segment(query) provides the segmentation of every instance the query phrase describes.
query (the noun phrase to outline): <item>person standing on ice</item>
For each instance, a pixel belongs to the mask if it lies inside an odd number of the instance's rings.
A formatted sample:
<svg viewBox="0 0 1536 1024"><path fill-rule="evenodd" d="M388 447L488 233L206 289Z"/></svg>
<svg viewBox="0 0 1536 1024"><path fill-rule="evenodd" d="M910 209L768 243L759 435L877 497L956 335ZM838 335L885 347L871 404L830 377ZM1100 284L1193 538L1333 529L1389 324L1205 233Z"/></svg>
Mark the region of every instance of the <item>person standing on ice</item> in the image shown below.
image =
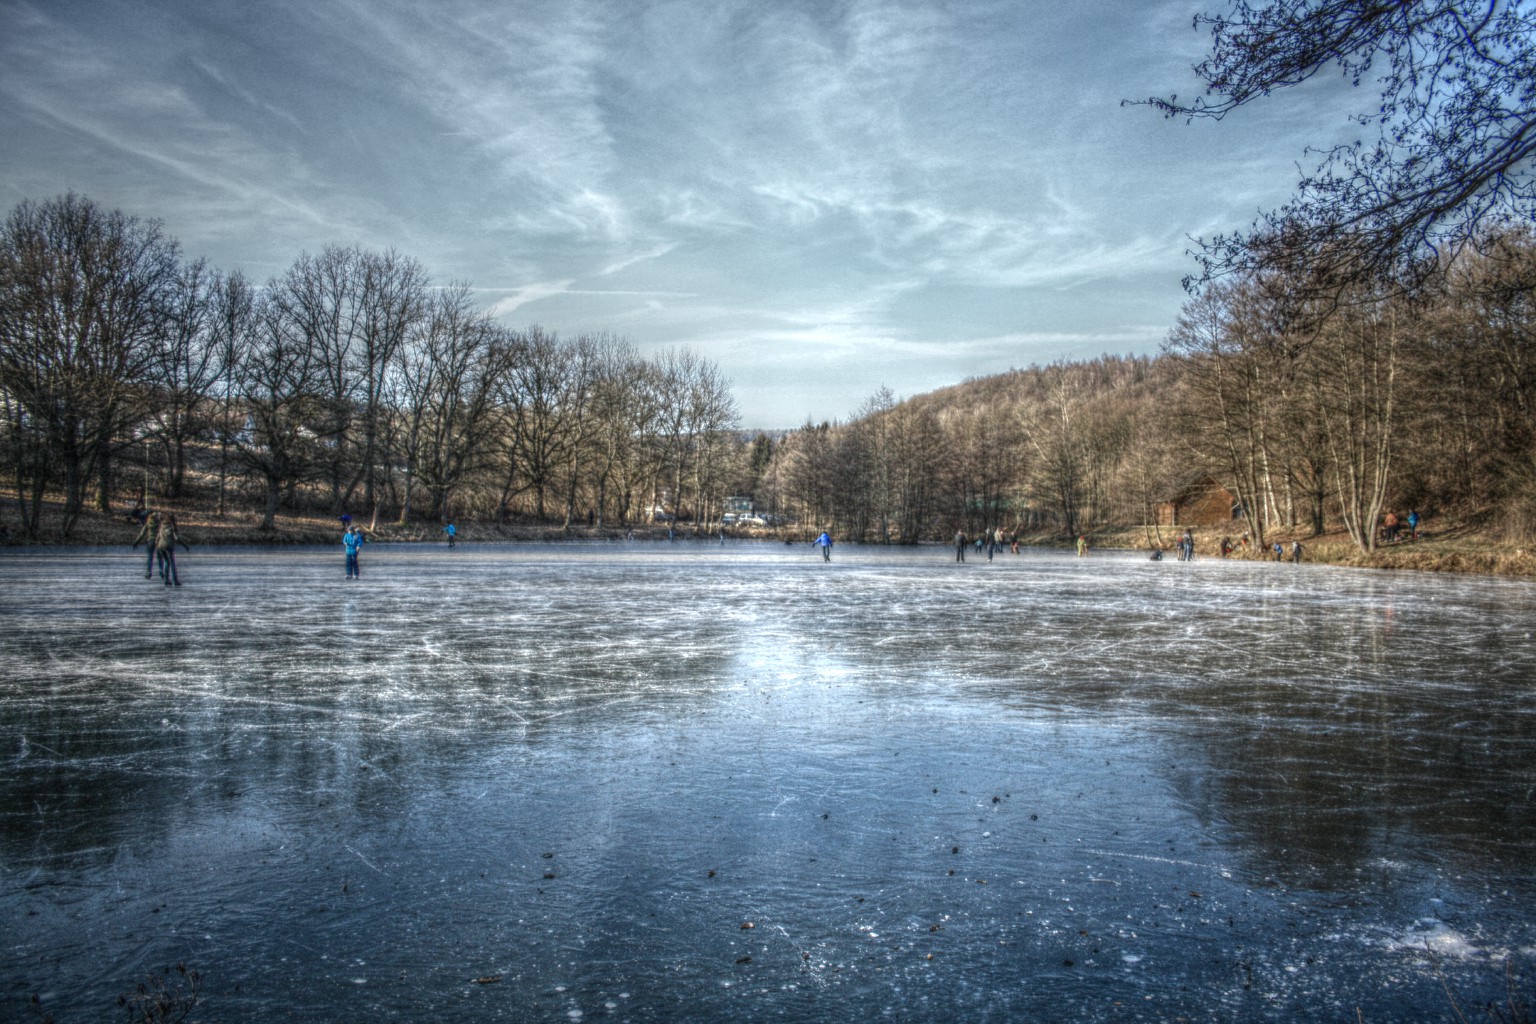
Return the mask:
<svg viewBox="0 0 1536 1024"><path fill-rule="evenodd" d="M828 532L823 531L813 543L821 549L824 561L830 561L830 552L833 542Z"/></svg>
<svg viewBox="0 0 1536 1024"><path fill-rule="evenodd" d="M451 521L441 530L447 536L448 546L451 549L455 547L456 539L456 527Z"/></svg>
<svg viewBox="0 0 1536 1024"><path fill-rule="evenodd" d="M1080 534L1076 543L1078 557L1086 557L1088 550L1088 542L1086 534Z"/></svg>
<svg viewBox="0 0 1536 1024"><path fill-rule="evenodd" d="M956 562L965 562L966 538L962 530L958 530L955 536L956 556Z"/></svg>
<svg viewBox="0 0 1536 1024"><path fill-rule="evenodd" d="M342 540L345 552L346 564L346 575L348 579L360 578L359 552L365 541L364 535L355 526L351 526L344 532Z"/></svg>
<svg viewBox="0 0 1536 1024"><path fill-rule="evenodd" d="M154 549L161 576L166 586L180 586L175 559L175 549L178 544L190 551L190 547L180 540L174 514L167 513L161 520L156 535Z"/></svg>
<svg viewBox="0 0 1536 1024"><path fill-rule="evenodd" d="M139 543L145 543L147 556L144 578L150 579L155 568L157 546L156 541L160 520L160 513L156 512L150 514L143 524L130 549L136 549Z"/></svg>

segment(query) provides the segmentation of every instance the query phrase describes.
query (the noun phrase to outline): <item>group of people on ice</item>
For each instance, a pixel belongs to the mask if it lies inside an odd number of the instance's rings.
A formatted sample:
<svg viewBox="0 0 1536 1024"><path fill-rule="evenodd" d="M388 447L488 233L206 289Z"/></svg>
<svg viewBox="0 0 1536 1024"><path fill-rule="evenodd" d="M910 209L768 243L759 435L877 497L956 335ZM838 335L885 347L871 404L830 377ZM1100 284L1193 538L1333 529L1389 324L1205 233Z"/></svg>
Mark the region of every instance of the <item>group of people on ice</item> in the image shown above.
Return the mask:
<svg viewBox="0 0 1536 1024"><path fill-rule="evenodd" d="M134 550L142 543L146 545L147 555L145 578L150 579L157 572L166 586L181 586L175 558L177 546L190 552L190 547L179 535L174 513L148 512L139 504L128 516L132 521L140 523L140 529L131 546ZM360 552L367 540L365 532L353 523L350 514L339 516L343 529L341 540L344 552L346 579L360 579ZM450 522L440 531L446 536L449 549L456 546L457 528Z"/></svg>
<svg viewBox="0 0 1536 1024"><path fill-rule="evenodd" d="M1272 555L1274 561L1285 561L1288 549L1290 562L1299 564L1303 559L1304 547L1298 538L1290 543L1289 549L1280 541L1275 541L1268 547L1267 552ZM1237 552L1246 552L1252 547L1250 536L1246 531L1236 542L1230 536L1223 536L1218 543L1218 551L1221 558L1226 558ZM1179 560L1189 561L1194 559L1195 542L1191 528L1186 528L1176 542ZM1162 560L1162 549L1154 546L1152 560Z"/></svg>
<svg viewBox="0 0 1536 1024"><path fill-rule="evenodd" d="M1006 546L1016 555L1019 551L1019 541L1016 534L1007 534L999 527L991 531L984 531L974 539L974 551L979 554L984 552L989 562ZM957 562L964 562L967 547L970 542L962 529L957 531L954 539Z"/></svg>
<svg viewBox="0 0 1536 1024"><path fill-rule="evenodd" d="M147 515L132 545L133 550L141 543L146 544L147 552L145 579L151 579L156 569L165 586L180 586L175 557L177 545L188 551L189 546L179 538L175 514L154 512Z"/></svg>

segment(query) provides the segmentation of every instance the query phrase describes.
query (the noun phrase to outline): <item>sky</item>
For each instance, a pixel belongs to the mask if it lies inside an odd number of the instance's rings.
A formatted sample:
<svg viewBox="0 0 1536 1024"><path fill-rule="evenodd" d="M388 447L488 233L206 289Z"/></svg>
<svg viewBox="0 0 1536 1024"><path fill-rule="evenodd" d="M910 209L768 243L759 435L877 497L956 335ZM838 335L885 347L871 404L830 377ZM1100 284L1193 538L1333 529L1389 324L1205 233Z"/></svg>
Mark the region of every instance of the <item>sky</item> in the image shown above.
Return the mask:
<svg viewBox="0 0 1536 1024"><path fill-rule="evenodd" d="M187 254L262 283L326 244L396 250L419 261L437 284L464 283L509 327L622 336L646 354L682 346L714 362L731 382L744 428L783 428L850 417L882 387L905 398L973 378L1055 361L1156 352L1182 307L1192 238L1241 227L1289 196L1308 147L1344 138L1347 89L1325 78L1219 123L1186 124L1121 100L1199 91L1191 70L1208 43L1191 18L1221 0L673 0L309 0L235 3L222 0L0 0L0 208L75 191L106 207L161 221Z"/></svg>

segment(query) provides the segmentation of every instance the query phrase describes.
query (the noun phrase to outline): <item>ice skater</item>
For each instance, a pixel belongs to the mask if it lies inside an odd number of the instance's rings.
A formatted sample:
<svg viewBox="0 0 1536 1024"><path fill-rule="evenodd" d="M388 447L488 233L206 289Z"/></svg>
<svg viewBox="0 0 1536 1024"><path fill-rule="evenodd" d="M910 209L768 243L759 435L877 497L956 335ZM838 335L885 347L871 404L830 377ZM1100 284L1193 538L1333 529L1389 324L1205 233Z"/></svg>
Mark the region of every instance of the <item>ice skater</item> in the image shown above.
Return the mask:
<svg viewBox="0 0 1536 1024"><path fill-rule="evenodd" d="M143 523L139 532L133 542L131 549L136 549L139 543L145 543L147 556L144 576L146 580L151 578L155 567L157 546L156 541L160 519L160 513L152 512Z"/></svg>
<svg viewBox="0 0 1536 1024"><path fill-rule="evenodd" d="M1086 534L1080 534L1076 543L1077 557L1086 557L1088 552L1089 544Z"/></svg>
<svg viewBox="0 0 1536 1024"><path fill-rule="evenodd" d="M961 563L965 562L965 554L967 542L963 530L957 530L954 540L956 549L956 562Z"/></svg>
<svg viewBox="0 0 1536 1024"><path fill-rule="evenodd" d="M360 578L359 553L365 541L364 534L355 526L349 526L343 535L342 540L345 552L346 564L346 575L347 579Z"/></svg>
<svg viewBox="0 0 1536 1024"><path fill-rule="evenodd" d="M155 539L155 555L161 577L166 586L180 586L175 557L175 549L178 544L186 550L190 551L190 546L180 539L177 529L175 515L168 513L162 517Z"/></svg>
<svg viewBox="0 0 1536 1024"><path fill-rule="evenodd" d="M820 547L824 561L830 562L830 553L833 543L828 532L824 531L813 542L814 545Z"/></svg>
<svg viewBox="0 0 1536 1024"><path fill-rule="evenodd" d="M1293 564L1300 564L1303 556L1303 546L1299 539L1292 541L1290 553L1290 559Z"/></svg>
<svg viewBox="0 0 1536 1024"><path fill-rule="evenodd" d="M449 549L454 549L456 542L456 527L451 521L441 530L446 536Z"/></svg>

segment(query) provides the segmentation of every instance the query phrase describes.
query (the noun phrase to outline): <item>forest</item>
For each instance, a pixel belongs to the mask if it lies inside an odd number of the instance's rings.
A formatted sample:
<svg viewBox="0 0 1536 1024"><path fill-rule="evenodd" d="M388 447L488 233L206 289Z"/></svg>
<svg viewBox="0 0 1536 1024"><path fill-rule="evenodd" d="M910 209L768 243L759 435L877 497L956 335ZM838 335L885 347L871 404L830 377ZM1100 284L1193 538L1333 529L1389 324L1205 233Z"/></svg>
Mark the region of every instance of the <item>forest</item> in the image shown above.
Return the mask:
<svg viewBox="0 0 1536 1024"><path fill-rule="evenodd" d="M3 454L13 479L20 538L40 539L45 504L62 502L59 536L67 539L85 508L109 512L129 494L174 504L194 492L212 496L218 517L237 507L259 510L260 528L271 531L280 512L357 511L394 522L462 518L507 521L625 523L683 510L695 520L713 516L734 461L736 413L728 385L716 366L683 349L645 358L625 339L605 335L564 338L536 327L513 331L476 307L468 284L434 285L420 263L397 252L334 247L300 255L285 272L260 285L184 257L159 225L69 195L13 209L0 235L0 397L5 415Z"/></svg>
<svg viewBox="0 0 1536 1024"><path fill-rule="evenodd" d="M1536 241L1529 230L1512 229L1480 237L1433 274L1370 288L1353 286L1321 296L1273 269L1207 284L1192 295L1157 355L1104 357L1014 371L901 401L877 393L849 423L808 426L783 438L761 479L761 490L782 506L859 539L929 538L998 528L1061 535L1156 524L1158 509L1195 479L1214 477L1237 498L1239 523L1260 545L1276 530L1303 537L1343 530L1362 552L1377 546L1379 520L1392 509L1453 518L1498 538L1524 544L1536 534Z"/></svg>
<svg viewBox="0 0 1536 1024"><path fill-rule="evenodd" d="M645 357L629 338L509 328L476 307L468 284L435 284L420 263L399 253L337 246L298 256L285 272L260 285L186 257L158 224L69 195L15 207L0 233L0 452L9 470L17 540L66 540L83 511L202 498L219 517L239 511L270 531L281 515L359 513L387 523L474 521L572 530L675 521L711 531L744 499L761 518L793 534L828 528L840 540L908 544L994 530L1058 537L1156 523L1159 508L1195 478L1215 478L1234 495L1241 528L1262 544L1268 534L1346 531L1362 551L1376 546L1378 519L1392 507L1454 517L1518 542L1536 535L1536 237L1521 227L1486 233L1431 274L1319 292L1275 269L1255 270L1194 289L1159 352L1029 367L902 399L882 388L846 419L772 432L742 432L728 380L718 366L685 349ZM56 536L45 536L43 509L61 507Z"/></svg>

